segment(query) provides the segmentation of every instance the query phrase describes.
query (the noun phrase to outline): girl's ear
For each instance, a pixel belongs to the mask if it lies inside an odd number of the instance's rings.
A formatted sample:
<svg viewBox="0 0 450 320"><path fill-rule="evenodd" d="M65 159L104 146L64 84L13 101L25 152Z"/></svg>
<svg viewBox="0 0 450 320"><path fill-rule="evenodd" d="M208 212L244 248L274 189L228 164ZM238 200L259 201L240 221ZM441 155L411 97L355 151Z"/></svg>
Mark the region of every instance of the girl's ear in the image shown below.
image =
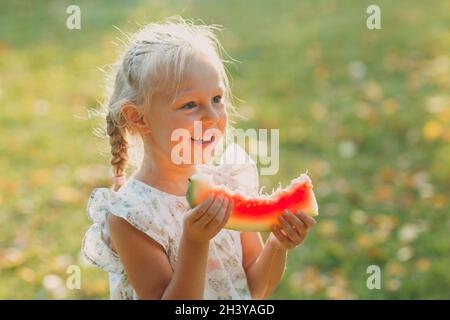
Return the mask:
<svg viewBox="0 0 450 320"><path fill-rule="evenodd" d="M123 116L126 120L131 130L137 133L144 134L148 134L150 131L150 126L147 119L144 115L142 108L141 108L130 102L124 103L121 107L121 111Z"/></svg>

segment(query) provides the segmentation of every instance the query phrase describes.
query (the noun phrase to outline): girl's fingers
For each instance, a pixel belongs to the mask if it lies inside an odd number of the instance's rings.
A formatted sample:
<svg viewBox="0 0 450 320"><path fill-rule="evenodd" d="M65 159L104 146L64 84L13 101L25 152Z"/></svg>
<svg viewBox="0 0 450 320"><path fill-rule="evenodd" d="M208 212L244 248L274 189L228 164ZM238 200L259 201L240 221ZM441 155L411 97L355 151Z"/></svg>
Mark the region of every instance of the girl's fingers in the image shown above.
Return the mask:
<svg viewBox="0 0 450 320"><path fill-rule="evenodd" d="M226 198L224 197L220 207L216 213L216 214L212 220L206 225L207 228L211 228L215 229L216 227L220 226L223 220L226 213L226 210L228 206L229 201L228 198Z"/></svg>
<svg viewBox="0 0 450 320"><path fill-rule="evenodd" d="M306 225L308 229L315 225L317 223L315 219L307 215L300 211L299 210L296 214L297 217L303 221Z"/></svg>
<svg viewBox="0 0 450 320"><path fill-rule="evenodd" d="M219 211L223 203L224 199L223 197L219 195L215 199L211 206L197 222L202 226L205 226L214 219L216 215Z"/></svg>
<svg viewBox="0 0 450 320"><path fill-rule="evenodd" d="M215 209L215 213L213 217L205 226L207 228L211 228L211 227L215 228L218 224L220 224L222 220L225 213L225 210L228 204L228 200L226 197L220 196L221 199L220 206L217 207L217 209Z"/></svg>
<svg viewBox="0 0 450 320"><path fill-rule="evenodd" d="M285 217L286 220L291 223L291 224L297 232L298 233L303 236L304 235L307 233L308 229L306 224L300 219L294 215L289 213Z"/></svg>
<svg viewBox="0 0 450 320"><path fill-rule="evenodd" d="M225 214L221 223L219 227L221 229L225 226L229 219L233 210L234 206L234 202L230 199L228 203L228 205L225 211Z"/></svg>
<svg viewBox="0 0 450 320"><path fill-rule="evenodd" d="M293 245L289 239L282 233L280 228L278 225L274 225L272 228L272 232L278 240L285 248L289 248L293 246Z"/></svg>
<svg viewBox="0 0 450 320"><path fill-rule="evenodd" d="M300 243L302 239L301 237L285 219L283 216L279 216L278 219L282 227L282 228L287 235L288 237L293 243L298 244Z"/></svg>
<svg viewBox="0 0 450 320"><path fill-rule="evenodd" d="M209 208L212 204L214 200L214 194L210 193L196 208L193 209L192 216L193 222L194 222L198 221Z"/></svg>

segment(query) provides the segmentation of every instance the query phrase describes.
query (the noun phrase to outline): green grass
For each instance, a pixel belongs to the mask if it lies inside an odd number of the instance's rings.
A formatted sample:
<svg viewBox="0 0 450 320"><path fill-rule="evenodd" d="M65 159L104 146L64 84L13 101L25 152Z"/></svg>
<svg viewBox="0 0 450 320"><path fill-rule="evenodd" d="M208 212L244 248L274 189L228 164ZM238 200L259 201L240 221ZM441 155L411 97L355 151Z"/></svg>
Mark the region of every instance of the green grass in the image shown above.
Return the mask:
<svg viewBox="0 0 450 320"><path fill-rule="evenodd" d="M448 299L450 290L449 257L450 121L450 4L444 1L378 1L382 11L382 30L370 31L365 27L366 9L370 1L283 1L173 1L143 2L78 1L82 12L82 30L65 29L66 9L71 1L42 1L38 4L11 2L2 4L0 15L0 126L1 130L0 161L0 298L32 298L107 299L109 293L106 273L82 263L79 257L81 239L89 224L85 210L88 195L94 187L108 186L110 182L106 143L91 134L95 123L87 119L87 107L95 107L102 96L103 74L98 69L116 60L117 48L113 43L120 34L112 26L133 32L139 23L150 22L175 14L223 25L222 43L230 55L243 62L231 67L234 93L244 101L237 104L249 119L238 124L245 128L280 128L280 172L275 176L263 176L261 182L271 188L308 169L313 179L321 213L317 226L298 250L290 253L285 277L272 298L303 299L328 298L367 299ZM81 264L82 281L81 290L59 290L67 280L66 267L71 264ZM371 264L380 265L382 273L382 290L368 290L366 269ZM352 79L348 67L359 60L367 70L362 79ZM55 290L48 289L48 282L55 284Z"/></svg>

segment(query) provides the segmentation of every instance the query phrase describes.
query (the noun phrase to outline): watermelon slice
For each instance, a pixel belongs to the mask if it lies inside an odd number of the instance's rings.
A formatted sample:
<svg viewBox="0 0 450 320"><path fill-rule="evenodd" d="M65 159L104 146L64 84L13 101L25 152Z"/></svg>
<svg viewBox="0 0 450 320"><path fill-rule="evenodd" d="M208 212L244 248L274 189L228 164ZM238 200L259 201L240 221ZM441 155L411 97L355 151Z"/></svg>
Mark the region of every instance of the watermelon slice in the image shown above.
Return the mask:
<svg viewBox="0 0 450 320"><path fill-rule="evenodd" d="M286 210L290 210L293 214L297 211L301 211L313 217L318 215L318 207L313 190L313 186L311 180L307 174L302 174L298 177L292 180L290 184L287 188L277 190L270 195L264 194L254 197L249 197L242 194L237 191L231 191L226 186L214 184L209 176L199 173L192 176L189 180L189 184L186 197L189 204L192 208L196 206L211 193L218 195L222 195L234 202L234 208L228 221L224 228L233 230L246 231L271 231L271 224L279 224L277 218Z"/></svg>

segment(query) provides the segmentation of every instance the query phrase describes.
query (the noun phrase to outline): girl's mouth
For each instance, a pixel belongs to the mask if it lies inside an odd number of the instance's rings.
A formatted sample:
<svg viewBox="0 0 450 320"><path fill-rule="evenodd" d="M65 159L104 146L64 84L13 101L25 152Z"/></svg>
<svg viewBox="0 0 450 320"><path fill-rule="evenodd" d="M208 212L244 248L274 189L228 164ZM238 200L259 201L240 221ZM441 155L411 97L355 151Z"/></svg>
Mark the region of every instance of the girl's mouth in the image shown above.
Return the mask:
<svg viewBox="0 0 450 320"><path fill-rule="evenodd" d="M203 146L209 145L210 144L214 142L215 138L213 135L208 138L203 138L201 137L197 138L191 137L191 139L194 143L201 144Z"/></svg>

